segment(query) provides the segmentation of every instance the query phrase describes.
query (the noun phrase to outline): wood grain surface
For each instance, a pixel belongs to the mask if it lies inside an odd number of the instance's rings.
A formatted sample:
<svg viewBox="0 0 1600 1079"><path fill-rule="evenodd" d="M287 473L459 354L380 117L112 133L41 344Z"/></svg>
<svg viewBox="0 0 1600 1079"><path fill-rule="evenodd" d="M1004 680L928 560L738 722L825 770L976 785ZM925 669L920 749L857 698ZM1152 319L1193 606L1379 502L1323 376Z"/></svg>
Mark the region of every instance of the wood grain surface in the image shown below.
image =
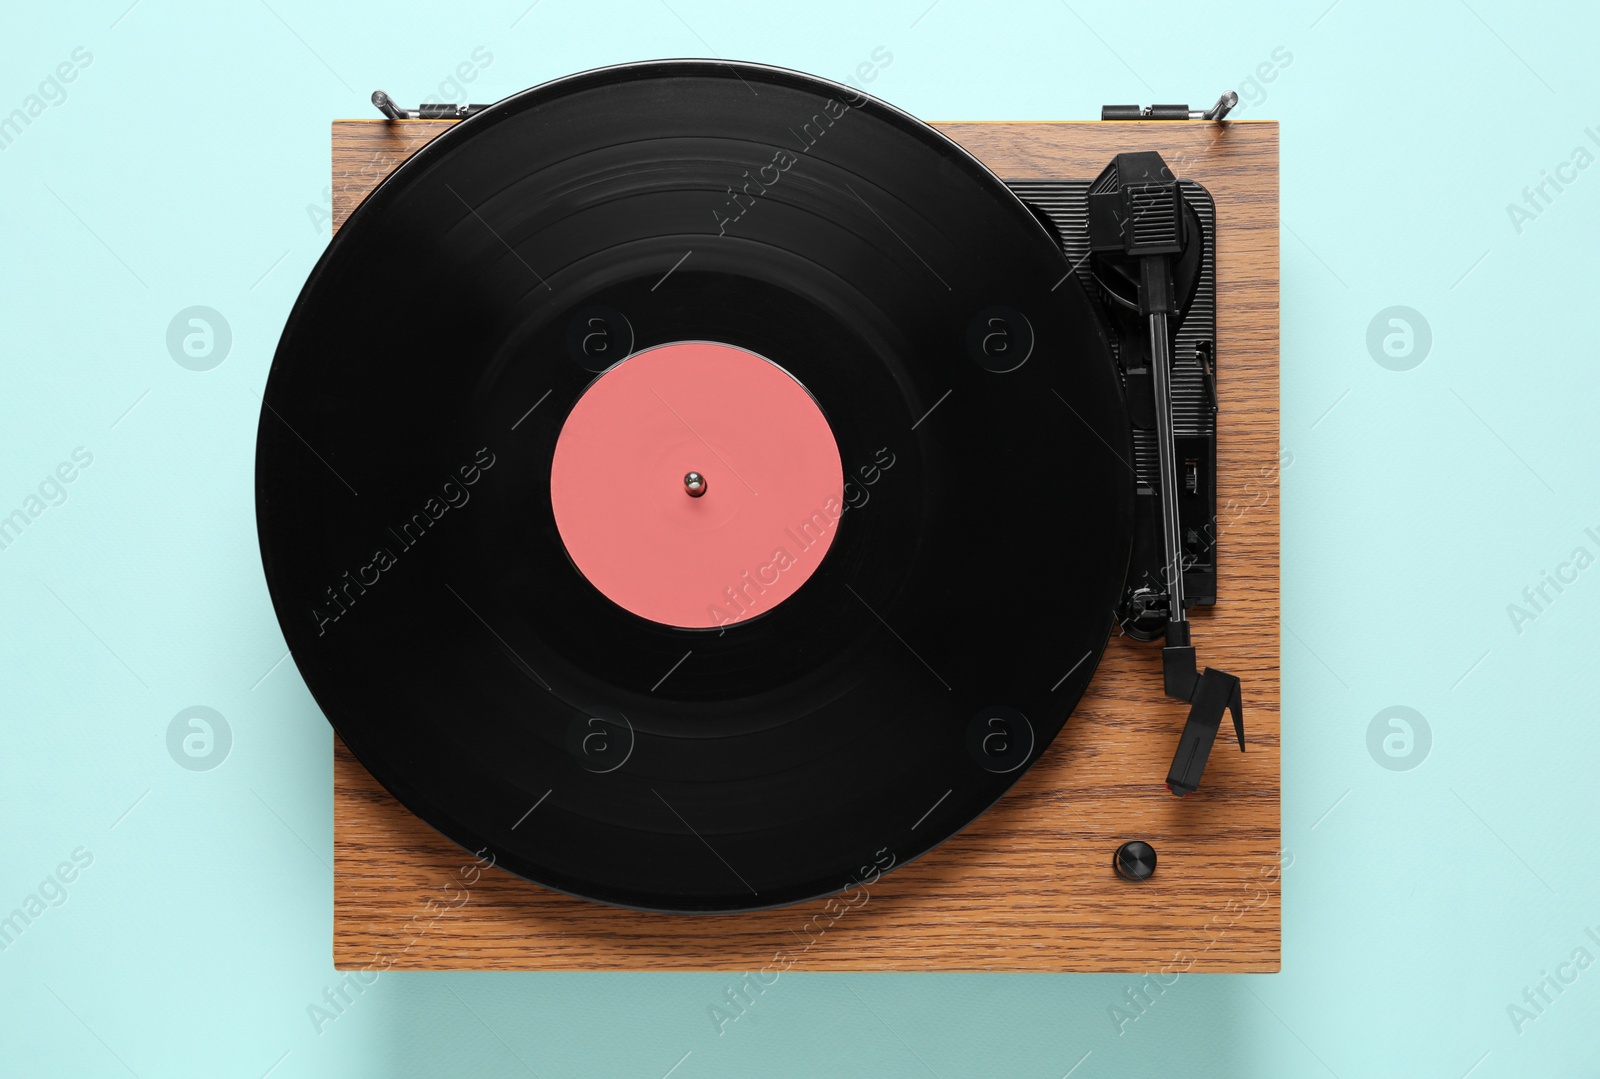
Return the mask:
<svg viewBox="0 0 1600 1079"><path fill-rule="evenodd" d="M884 876L845 904L823 902L737 915L661 915L619 910L554 893L496 869L478 872L473 857L417 820L374 781L336 737L334 751L335 866L333 954L339 968L577 970L861 970L1270 972L1280 966L1278 379L1278 126L1270 122L1206 122L1056 123L961 122L935 125L1006 179L1088 178L1124 149L1158 149L1177 175L1207 186L1218 213L1219 604L1195 613L1193 635L1202 662L1234 672L1243 679L1248 753L1230 750L1226 722L1199 792L1182 801L1166 793L1164 779L1187 708L1162 696L1159 647L1115 637L1080 707L1044 755L998 804L942 847ZM448 121L336 121L333 126L333 204L336 229L388 170L451 125ZM1149 841L1159 852L1159 871L1142 885L1123 882L1110 870L1114 849L1131 837Z"/></svg>

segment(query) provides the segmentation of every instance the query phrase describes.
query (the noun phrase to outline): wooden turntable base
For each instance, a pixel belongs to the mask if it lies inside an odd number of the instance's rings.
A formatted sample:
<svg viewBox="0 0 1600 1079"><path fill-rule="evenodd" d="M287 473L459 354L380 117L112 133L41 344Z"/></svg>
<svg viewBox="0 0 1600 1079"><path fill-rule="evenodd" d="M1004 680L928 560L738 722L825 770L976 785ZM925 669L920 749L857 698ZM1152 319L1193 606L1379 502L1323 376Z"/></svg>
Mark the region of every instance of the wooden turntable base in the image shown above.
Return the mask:
<svg viewBox="0 0 1600 1079"><path fill-rule="evenodd" d="M1244 683L1248 753L1233 750L1226 720L1199 792L1181 801L1163 787L1187 707L1162 696L1159 647L1113 638L1089 691L1058 738L1006 796L962 833L842 903L825 900L744 915L663 915L610 908L552 892L497 869L477 870L474 857L433 831L396 802L334 737L335 865L333 951L338 968L555 970L1114 971L1272 972L1280 968L1278 124L1274 123L1140 122L962 122L934 124L1007 180L1093 177L1119 151L1157 149L1180 178L1201 182L1214 196L1218 221L1217 282L1219 604L1194 614L1194 639L1201 662L1234 672ZM452 124L448 121L353 120L333 123L333 222L335 229L390 170ZM1128 839L1143 839L1159 851L1159 871L1145 883L1129 884L1112 873L1112 852Z"/></svg>

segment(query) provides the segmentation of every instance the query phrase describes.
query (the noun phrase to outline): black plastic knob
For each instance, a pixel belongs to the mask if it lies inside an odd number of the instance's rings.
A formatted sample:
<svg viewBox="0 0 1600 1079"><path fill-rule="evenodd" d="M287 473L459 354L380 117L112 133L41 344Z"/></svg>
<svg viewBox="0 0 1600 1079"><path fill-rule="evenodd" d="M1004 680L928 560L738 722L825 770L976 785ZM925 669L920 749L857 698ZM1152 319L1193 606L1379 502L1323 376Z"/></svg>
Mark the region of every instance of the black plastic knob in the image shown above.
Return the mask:
<svg viewBox="0 0 1600 1079"><path fill-rule="evenodd" d="M1157 861L1156 850L1144 841L1130 841L1122 844L1115 853L1113 863L1117 875L1125 880L1136 882L1147 880L1155 873Z"/></svg>

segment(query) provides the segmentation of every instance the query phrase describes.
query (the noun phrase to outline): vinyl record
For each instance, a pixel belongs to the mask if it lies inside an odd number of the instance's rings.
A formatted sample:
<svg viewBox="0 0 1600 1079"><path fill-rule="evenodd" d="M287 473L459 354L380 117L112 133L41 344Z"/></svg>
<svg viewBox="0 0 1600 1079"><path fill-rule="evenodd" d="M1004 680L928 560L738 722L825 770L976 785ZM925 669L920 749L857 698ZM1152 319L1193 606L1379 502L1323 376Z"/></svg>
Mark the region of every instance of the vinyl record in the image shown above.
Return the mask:
<svg viewBox="0 0 1600 1079"><path fill-rule="evenodd" d="M659 910L722 911L787 904L874 880L947 838L991 805L1047 748L1089 682L1110 629L1130 553L1133 499L1127 414L1104 333L1052 235L996 177L929 126L847 87L761 65L677 60L604 69L537 86L452 127L393 172L341 227L297 300L273 364L258 433L257 511L267 582L294 659L322 710L360 761L411 811L461 845L547 887L614 904Z"/></svg>

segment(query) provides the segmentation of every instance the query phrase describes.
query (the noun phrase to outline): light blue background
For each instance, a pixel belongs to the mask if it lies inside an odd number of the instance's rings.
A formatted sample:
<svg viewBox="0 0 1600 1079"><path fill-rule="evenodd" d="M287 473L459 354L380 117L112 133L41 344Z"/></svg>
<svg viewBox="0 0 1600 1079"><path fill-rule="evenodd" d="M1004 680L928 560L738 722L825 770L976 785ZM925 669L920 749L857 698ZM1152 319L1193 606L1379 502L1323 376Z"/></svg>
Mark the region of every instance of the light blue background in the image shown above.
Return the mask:
<svg viewBox="0 0 1600 1079"><path fill-rule="evenodd" d="M1593 686L1600 569L1590 568L1517 633L1505 608L1599 529L1594 328L1600 168L1585 170L1518 234L1505 209L1600 129L1600 17L1590 5L1305 0L1141 8L1100 3L751 3L661 0L346 4L100 0L6 6L0 38L0 116L17 107L77 45L93 55L68 92L0 153L0 513L10 512L78 445L95 460L0 558L0 914L21 902L78 846L95 860L0 958L0 1075L263 1076L491 1075L697 1077L778 1074L1100 1077L1141 1074L1493 1076L1600 1076L1600 967L1584 973L1519 1033L1506 1008L1600 929L1600 723ZM492 55L469 97L488 101L559 74L617 61L715 52L844 78L880 44L894 57L869 89L924 118L1093 118L1102 102L1210 101L1226 86L1246 91L1242 116L1282 120L1282 346L1284 770L1284 966L1279 976L1184 977L1121 1034L1107 1012L1135 979L1122 976L786 976L720 1037L707 1013L726 975L385 975L319 1034L306 1013L332 982L330 736L283 646L259 569L251 496L258 396L287 310L324 244L329 119L373 114L365 95L379 85L407 104L429 95L480 45ZM234 334L227 361L202 373L175 364L164 342L169 319L192 304L222 311ZM214 771L180 769L166 750L168 721L195 703L225 714L234 746ZM1369 755L1366 729L1377 711L1398 703L1425 715L1434 743L1421 767L1392 772ZM1415 370L1390 371L1368 353L1367 324L1390 305L1414 307L1432 327L1432 352ZM1292 57L1269 84L1244 82L1280 46Z"/></svg>

